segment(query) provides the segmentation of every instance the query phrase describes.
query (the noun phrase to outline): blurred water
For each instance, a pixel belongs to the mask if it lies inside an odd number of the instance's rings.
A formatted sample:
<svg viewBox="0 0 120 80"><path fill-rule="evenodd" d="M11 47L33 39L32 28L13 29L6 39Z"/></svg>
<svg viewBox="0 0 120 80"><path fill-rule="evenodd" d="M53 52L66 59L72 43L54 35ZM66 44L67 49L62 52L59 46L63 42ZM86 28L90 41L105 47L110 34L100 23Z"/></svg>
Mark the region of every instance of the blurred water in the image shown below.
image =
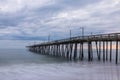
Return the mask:
<svg viewBox="0 0 120 80"><path fill-rule="evenodd" d="M115 65L114 61L113 63L106 62L106 63L95 61L91 62L83 61L75 61L77 62L72 61L68 61L61 58L56 58L48 56L41 55L29 52L30 51L19 49L10 49L4 50L6 49L1 49L0 52L0 80L120 80L120 64L116 65Z"/></svg>

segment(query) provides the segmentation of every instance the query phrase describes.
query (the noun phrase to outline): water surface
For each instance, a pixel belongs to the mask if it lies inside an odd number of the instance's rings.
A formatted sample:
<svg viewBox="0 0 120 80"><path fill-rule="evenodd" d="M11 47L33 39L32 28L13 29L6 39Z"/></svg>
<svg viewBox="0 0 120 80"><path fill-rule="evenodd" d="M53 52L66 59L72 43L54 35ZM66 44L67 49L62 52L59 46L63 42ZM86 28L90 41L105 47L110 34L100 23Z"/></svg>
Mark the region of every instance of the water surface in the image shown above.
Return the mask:
<svg viewBox="0 0 120 80"><path fill-rule="evenodd" d="M64 59L60 58L56 58L49 56L41 55L33 53L30 52L24 49L1 49L0 52L0 80L120 80L120 65L115 65L114 61L113 63L106 62L106 63L95 61L91 62L85 61L75 61L77 62L72 61L68 61Z"/></svg>

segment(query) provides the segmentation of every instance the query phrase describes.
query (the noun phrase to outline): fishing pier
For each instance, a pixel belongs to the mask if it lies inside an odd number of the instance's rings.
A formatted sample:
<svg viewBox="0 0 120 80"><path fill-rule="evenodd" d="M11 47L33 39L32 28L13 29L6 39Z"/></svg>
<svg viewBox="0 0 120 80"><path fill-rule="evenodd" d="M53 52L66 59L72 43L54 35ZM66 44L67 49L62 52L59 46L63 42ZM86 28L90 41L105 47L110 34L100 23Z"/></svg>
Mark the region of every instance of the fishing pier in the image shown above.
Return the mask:
<svg viewBox="0 0 120 80"><path fill-rule="evenodd" d="M50 55L54 56L63 57L69 60L75 60L79 59L80 60L84 60L84 57L86 53L87 55L88 61L92 61L94 57L92 56L94 56L93 51L94 53L93 48L96 52L95 53L97 56L98 61L102 61L100 60L104 61L102 62L109 61L111 62L113 57L114 57L116 65L117 63L118 65L119 59L119 47L120 37L120 33L112 33L108 34L102 34L94 35L82 36L72 37L64 39L51 41L46 42L38 44L36 44L28 46L27 47L30 51L45 55ZM113 56L113 49L115 51L114 54L116 56ZM85 48L87 51L87 53L84 52Z"/></svg>

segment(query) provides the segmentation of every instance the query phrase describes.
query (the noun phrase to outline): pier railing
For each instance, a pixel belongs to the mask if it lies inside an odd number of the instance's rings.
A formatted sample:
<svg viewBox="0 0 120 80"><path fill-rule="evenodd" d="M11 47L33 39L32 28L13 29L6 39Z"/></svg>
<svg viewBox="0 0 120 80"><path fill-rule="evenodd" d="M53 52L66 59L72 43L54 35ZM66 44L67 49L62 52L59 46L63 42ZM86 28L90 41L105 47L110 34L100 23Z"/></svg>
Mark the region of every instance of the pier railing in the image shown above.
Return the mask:
<svg viewBox="0 0 120 80"><path fill-rule="evenodd" d="M94 41L114 41L118 40L119 42L120 38L120 33L112 33L108 34L102 34L94 35L82 36L78 36L64 39L56 40L48 42L45 42L38 44L28 46L26 47L35 46L46 45L50 45L54 44L58 43L56 44L68 43L72 42L73 43L77 41L79 42L83 42Z"/></svg>

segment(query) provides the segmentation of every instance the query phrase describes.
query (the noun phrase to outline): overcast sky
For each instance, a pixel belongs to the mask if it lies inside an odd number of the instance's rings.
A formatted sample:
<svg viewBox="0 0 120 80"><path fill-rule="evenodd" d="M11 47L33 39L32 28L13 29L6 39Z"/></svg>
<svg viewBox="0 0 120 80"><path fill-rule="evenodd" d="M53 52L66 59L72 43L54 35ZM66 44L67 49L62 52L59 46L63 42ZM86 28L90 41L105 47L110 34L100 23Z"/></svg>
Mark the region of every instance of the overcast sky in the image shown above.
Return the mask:
<svg viewBox="0 0 120 80"><path fill-rule="evenodd" d="M0 45L0 48L5 47L10 43L11 43L11 46L8 47L14 46L17 47L21 46L24 47L25 45L33 43L35 40L42 41L47 40L47 37L50 33L51 37L51 40L60 39L62 38L69 37L69 31L71 28L72 32L72 36L76 36L81 35L81 31L80 27L85 27L85 33L86 35L91 33L92 32L94 34L104 33L115 32L119 32L120 28L120 0L0 0L0 43L2 46Z"/></svg>

